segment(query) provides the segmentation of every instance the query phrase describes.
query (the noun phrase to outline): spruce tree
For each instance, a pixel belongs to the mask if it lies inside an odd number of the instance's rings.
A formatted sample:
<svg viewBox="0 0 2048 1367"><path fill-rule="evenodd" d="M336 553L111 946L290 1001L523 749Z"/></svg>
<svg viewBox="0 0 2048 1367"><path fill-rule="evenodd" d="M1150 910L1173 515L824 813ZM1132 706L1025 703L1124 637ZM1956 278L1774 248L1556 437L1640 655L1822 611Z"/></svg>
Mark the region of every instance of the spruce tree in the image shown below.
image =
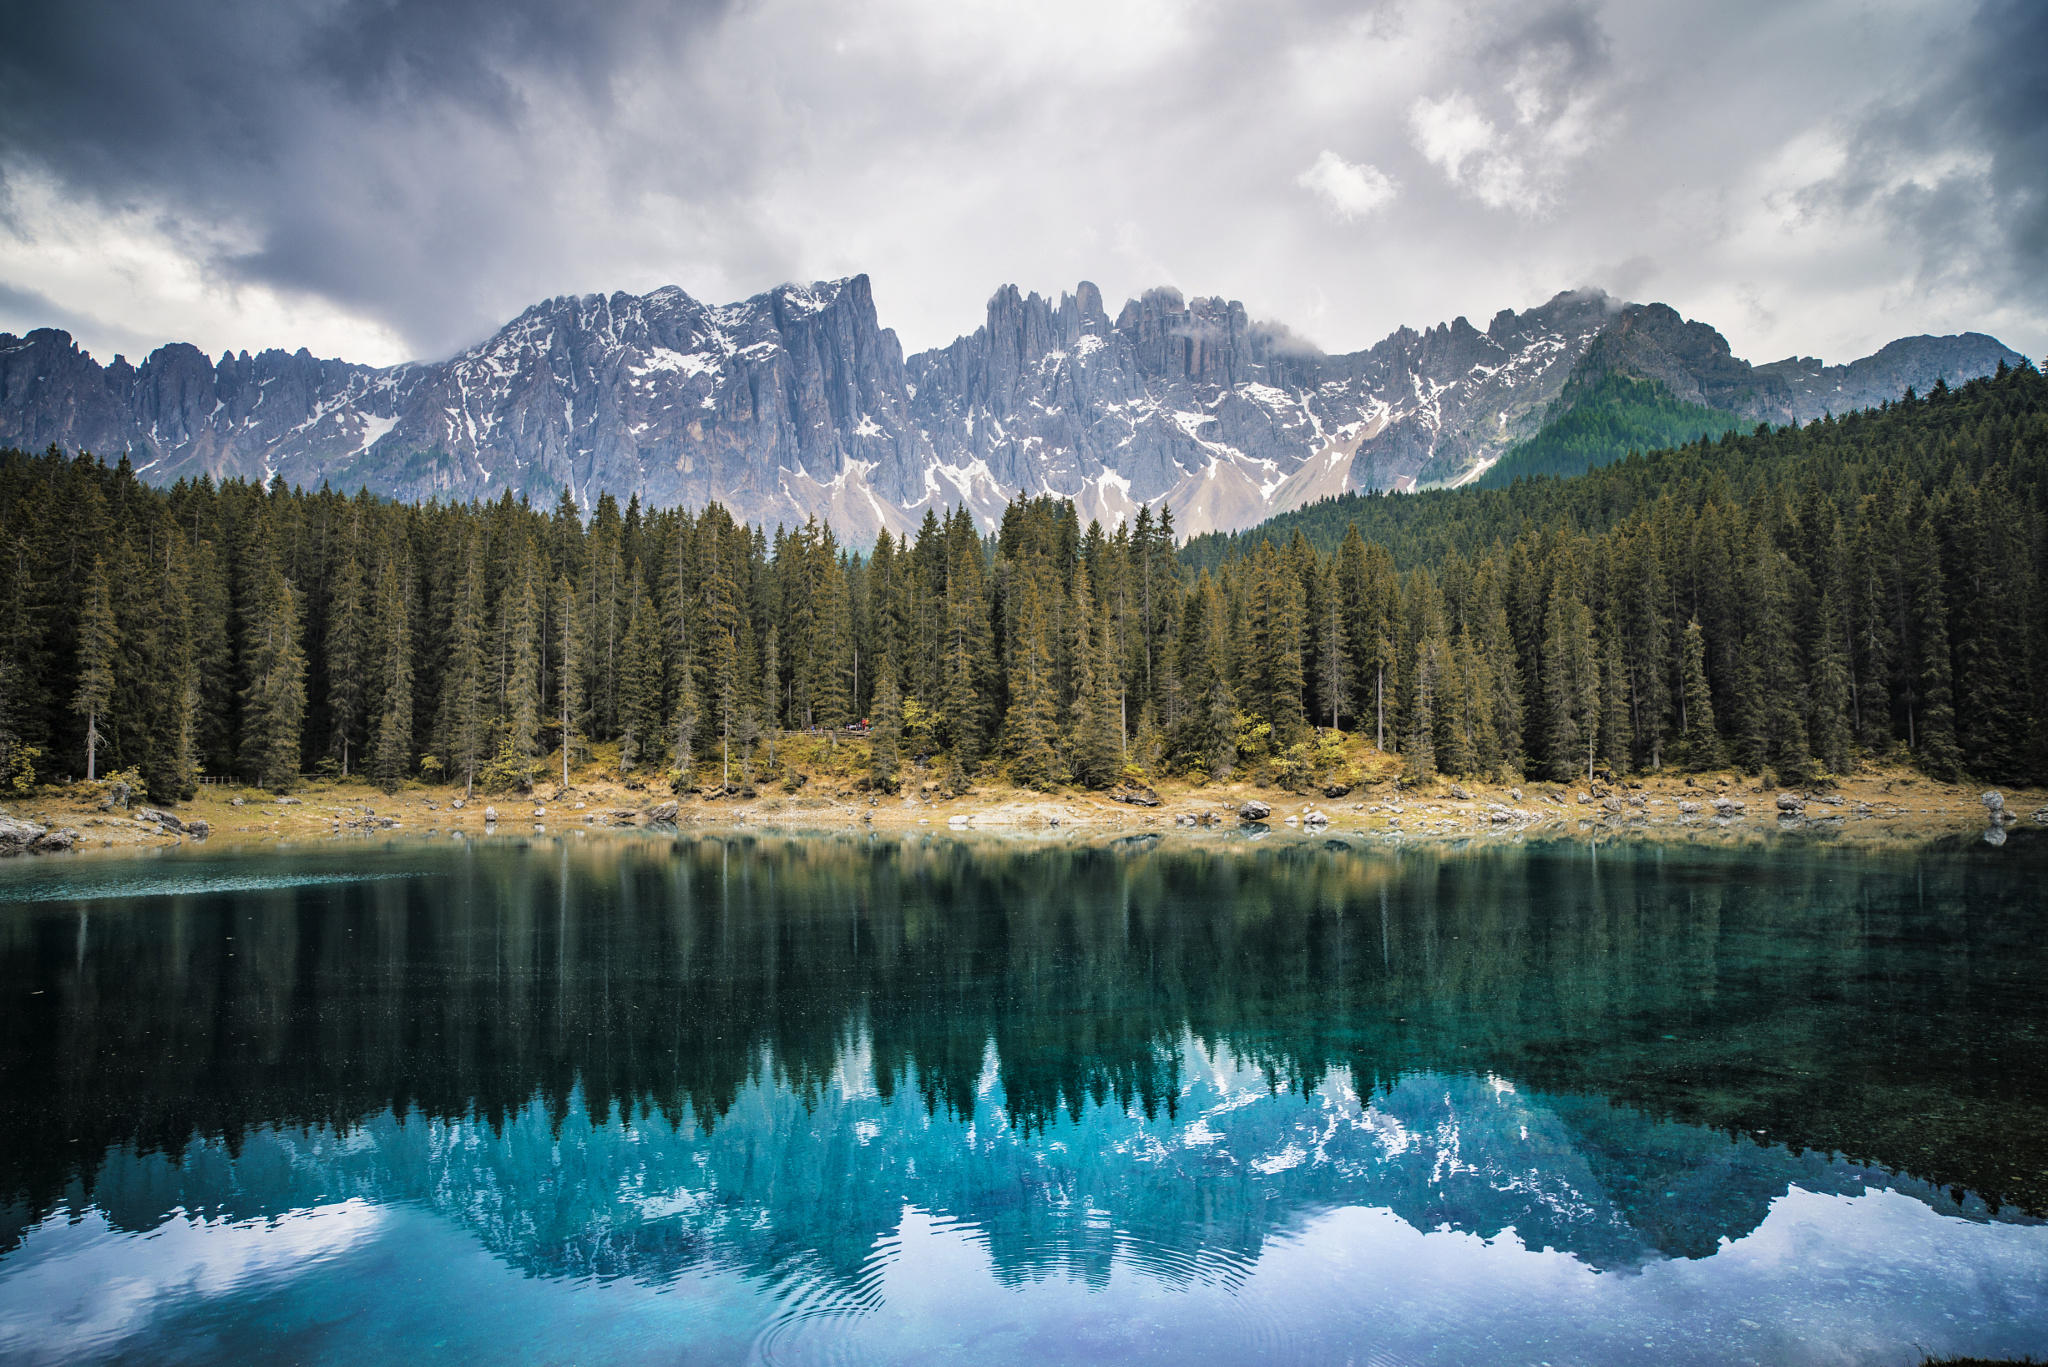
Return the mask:
<svg viewBox="0 0 2048 1367"><path fill-rule="evenodd" d="M325 671L330 722L328 748L337 761L344 779L352 773L352 760L363 728L372 667L368 657L368 588L360 550L360 511L344 534L341 563L332 580L328 605L325 650Z"/></svg>
<svg viewBox="0 0 2048 1367"><path fill-rule="evenodd" d="M84 588L78 627L77 685L72 697L72 708L85 722L86 781L95 781L102 731L115 690L115 668L120 644L104 556L95 556Z"/></svg>
<svg viewBox="0 0 2048 1367"><path fill-rule="evenodd" d="M1049 614L1045 605L1046 590L1041 588L1042 567L1026 567L1018 573L1021 580L1016 642L1011 655L1009 684L1010 706L1006 723L1007 743L1012 755L1011 776L1019 786L1049 791L1059 780L1058 759L1053 743L1057 731L1058 705Z"/></svg>
<svg viewBox="0 0 2048 1367"><path fill-rule="evenodd" d="M663 690L660 635L655 610L639 588L637 573L620 671L621 770L631 772L661 754L662 721L660 712Z"/></svg>
<svg viewBox="0 0 2048 1367"><path fill-rule="evenodd" d="M557 578L553 596L558 606L557 635L560 654L557 669L557 721L561 755L561 787L569 788L572 762L584 756L582 724L585 706L582 663L585 646L580 609L580 597L572 580L564 573Z"/></svg>
<svg viewBox="0 0 2048 1367"><path fill-rule="evenodd" d="M1834 588L1823 591L1815 613L1811 651L1808 731L1814 753L1826 771L1836 774L1846 774L1851 767L1850 750L1852 735L1850 716L1851 674L1845 627Z"/></svg>
<svg viewBox="0 0 2048 1367"><path fill-rule="evenodd" d="M277 792L287 792L299 773L302 731L306 706L305 661L299 641L300 621L296 594L281 569L273 563L263 575L245 646L249 680L243 695L245 756L256 783Z"/></svg>
<svg viewBox="0 0 2048 1367"><path fill-rule="evenodd" d="M1589 609L1575 594L1561 587L1555 591L1545 617L1542 678L1546 761L1551 777L1567 782L1583 771L1590 784L1597 745L1600 710L1599 666Z"/></svg>
<svg viewBox="0 0 2048 1367"><path fill-rule="evenodd" d="M1089 788L1107 787L1116 777L1121 744L1116 701L1111 693L1113 665L1108 653L1108 625L1097 612L1084 565L1076 570L1070 613L1075 637L1072 648L1074 700L1069 747L1073 779Z"/></svg>
<svg viewBox="0 0 2048 1367"><path fill-rule="evenodd" d="M1923 768L1934 777L1952 779L1960 772L1960 754L1955 731L1951 657L1947 621L1946 589L1937 540L1931 521L1923 517L1914 528L1909 545L1907 573L1910 584L1910 629L1913 646L1913 691L1907 698L1908 743Z"/></svg>
<svg viewBox="0 0 2048 1367"><path fill-rule="evenodd" d="M395 540L380 572L377 605L377 693L370 745L370 777L387 792L394 792L412 768L413 696L413 665L409 571L402 545Z"/></svg>
<svg viewBox="0 0 2048 1367"><path fill-rule="evenodd" d="M159 529L165 533L148 538L152 549L147 575L148 591L140 635L142 743L141 772L151 798L166 802L186 800L196 792L198 775L196 717L199 693L193 667L192 630L188 593L189 582L180 539L170 528Z"/></svg>
<svg viewBox="0 0 2048 1367"><path fill-rule="evenodd" d="M884 652L878 667L871 732L872 750L870 777L874 789L886 793L895 791L900 763L900 747L903 719L902 699L896 681L894 664Z"/></svg>
<svg viewBox="0 0 2048 1367"><path fill-rule="evenodd" d="M481 559L473 545L451 608L448 657L439 712L442 743L448 755L450 776L461 775L466 796L473 795L476 779L488 757L489 725L486 661L484 648L485 612L485 589Z"/></svg>
<svg viewBox="0 0 2048 1367"><path fill-rule="evenodd" d="M505 702L505 727L500 760L508 779L522 791L532 787L542 752L541 736L543 643L540 638L544 619L535 578L536 571L529 561L522 566L515 583L508 588L509 606L506 614L509 658Z"/></svg>
<svg viewBox="0 0 2048 1367"><path fill-rule="evenodd" d="M1707 671L1704 634L1698 620L1688 621L1682 639L1680 685L1682 758L1689 768L1700 770L1717 767L1722 759Z"/></svg>

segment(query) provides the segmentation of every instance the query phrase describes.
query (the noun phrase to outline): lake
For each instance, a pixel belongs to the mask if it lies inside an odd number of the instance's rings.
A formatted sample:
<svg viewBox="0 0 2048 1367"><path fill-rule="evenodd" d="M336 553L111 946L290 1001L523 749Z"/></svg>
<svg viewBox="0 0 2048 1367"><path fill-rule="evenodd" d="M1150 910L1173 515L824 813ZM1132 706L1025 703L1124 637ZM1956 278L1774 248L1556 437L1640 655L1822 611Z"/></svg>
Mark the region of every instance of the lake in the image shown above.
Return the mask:
<svg viewBox="0 0 2048 1367"><path fill-rule="evenodd" d="M1961 839L1878 853L1800 837L1738 846L1565 841L1424 848L1290 836L1045 840L657 835L355 843L15 861L0 871L0 1361L39 1362L1511 1363L1918 1363L1926 1353L2048 1354L2048 832L2016 831L2002 847Z"/></svg>

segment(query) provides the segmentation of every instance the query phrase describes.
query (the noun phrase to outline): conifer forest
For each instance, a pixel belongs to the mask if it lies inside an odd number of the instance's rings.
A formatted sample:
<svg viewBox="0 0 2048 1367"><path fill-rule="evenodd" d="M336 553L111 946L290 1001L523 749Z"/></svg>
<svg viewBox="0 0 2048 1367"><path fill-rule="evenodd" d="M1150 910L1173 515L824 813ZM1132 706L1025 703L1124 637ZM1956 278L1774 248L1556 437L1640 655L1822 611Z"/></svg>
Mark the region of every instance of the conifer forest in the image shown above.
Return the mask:
<svg viewBox="0 0 2048 1367"><path fill-rule="evenodd" d="M1566 478L1524 478L1506 487L1331 499L1249 532L1177 546L1170 508L1107 531L1055 498L1018 498L988 535L963 512L927 513L915 534L849 548L826 525L752 528L714 504L699 512L616 503L402 503L238 481L146 487L124 461L7 451L0 467L0 788L133 770L159 801L189 796L204 775L283 788L307 772L524 790L592 747L616 744L619 770L677 790L786 777L777 745L794 733L869 737L873 785L887 791L916 763L957 792L988 776L1035 788L1254 773L1288 787L1308 782L1333 731L1365 738L1417 776L1549 777L1732 765L1806 783L1879 759L1993 783L2048 780L2048 384L2023 367L1842 418L1715 436Z"/></svg>

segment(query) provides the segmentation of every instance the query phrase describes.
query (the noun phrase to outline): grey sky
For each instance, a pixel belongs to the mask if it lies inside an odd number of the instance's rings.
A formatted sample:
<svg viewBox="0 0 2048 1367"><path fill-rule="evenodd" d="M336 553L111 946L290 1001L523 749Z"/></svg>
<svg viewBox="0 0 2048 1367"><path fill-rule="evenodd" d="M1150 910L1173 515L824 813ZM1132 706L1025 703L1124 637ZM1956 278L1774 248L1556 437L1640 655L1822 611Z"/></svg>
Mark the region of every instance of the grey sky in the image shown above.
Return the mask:
<svg viewBox="0 0 2048 1367"><path fill-rule="evenodd" d="M372 362L446 355L548 294L677 285L708 301L734 300L786 280L870 272L881 312L913 351L972 329L1001 282L1050 293L1090 277L1115 301L1155 283L1232 297L1335 351L1466 313L1475 323L1579 285L1665 302L1721 328L1751 360L1801 353L1845 361L1903 333L1984 330L2037 357L2048 349L2048 4L1731 1L1710 6L1614 3L1045 0L1012 7L947 0L732 0L568 6L549 0L0 1L0 330L63 325L102 358L182 338L214 351L285 344Z"/></svg>

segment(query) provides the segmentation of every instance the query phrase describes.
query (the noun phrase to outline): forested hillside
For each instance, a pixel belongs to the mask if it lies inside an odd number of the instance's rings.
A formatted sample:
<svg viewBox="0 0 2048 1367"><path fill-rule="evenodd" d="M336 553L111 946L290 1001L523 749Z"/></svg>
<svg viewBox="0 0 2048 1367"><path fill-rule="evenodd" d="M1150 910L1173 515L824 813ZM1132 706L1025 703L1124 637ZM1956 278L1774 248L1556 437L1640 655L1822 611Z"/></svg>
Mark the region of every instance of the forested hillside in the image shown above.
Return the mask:
<svg viewBox="0 0 2048 1367"><path fill-rule="evenodd" d="M1744 425L1735 415L1678 400L1659 382L1609 372L1588 383L1573 377L1553 405L1541 431L1513 447L1475 483L1487 488L1504 487L1525 476L1578 474L1633 451L1660 450L1739 429Z"/></svg>
<svg viewBox="0 0 2048 1367"><path fill-rule="evenodd" d="M795 777L776 744L792 732L872 720L873 778L884 789L919 759L957 788L997 772L1028 786L1248 770L1289 785L1310 781L1327 755L1312 727L1363 731L1421 777L1737 764L1801 782L1877 756L1998 782L2048 776L2048 380L2024 368L1840 420L1703 442L1565 479L1412 497L1337 500L1306 511L1287 535L1207 539L1176 553L1169 515L1106 534L1051 498L1012 503L990 539L959 513L856 557L820 525L771 533L736 524L726 512L515 503L410 505L240 482L145 488L125 464L7 452L0 462L0 777L15 785L133 767L159 799L189 793L202 771L283 786L311 769L521 788L581 746L616 743L622 769L681 787Z"/></svg>

